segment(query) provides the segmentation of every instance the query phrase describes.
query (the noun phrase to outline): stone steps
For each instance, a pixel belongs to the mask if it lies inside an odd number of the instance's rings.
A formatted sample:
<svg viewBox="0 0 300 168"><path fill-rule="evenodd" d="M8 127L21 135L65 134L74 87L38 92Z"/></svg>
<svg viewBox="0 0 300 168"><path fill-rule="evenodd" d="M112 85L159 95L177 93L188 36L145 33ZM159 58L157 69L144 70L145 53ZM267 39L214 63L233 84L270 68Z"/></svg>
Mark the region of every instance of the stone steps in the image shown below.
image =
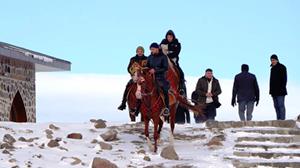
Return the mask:
<svg viewBox="0 0 300 168"><path fill-rule="evenodd" d="M265 150L272 149L280 148L287 149L300 149L300 144L296 144L282 145L281 144L277 145L270 145L254 144L237 144L233 147L236 148L245 148L243 149L247 148L245 149L250 148L261 148Z"/></svg>
<svg viewBox="0 0 300 168"><path fill-rule="evenodd" d="M233 148L233 155L223 159L231 159L233 166L238 168L259 167L300 167L300 130L297 126L297 122L293 120L275 121L224 121L226 122L210 121L206 122L206 127L209 129L229 129L232 134L236 137L235 142L236 143Z"/></svg>
<svg viewBox="0 0 300 168"><path fill-rule="evenodd" d="M289 167L294 168L299 168L300 166L300 162L273 162L275 161L269 162L244 162L239 160L235 160L232 162L234 167L239 168L250 168L248 167L254 168L263 166L275 168L275 167L278 168L285 168Z"/></svg>
<svg viewBox="0 0 300 168"><path fill-rule="evenodd" d="M231 132L239 132L254 133L263 134L263 135L267 134L271 134L286 135L300 135L300 130L298 129L251 129L247 130L235 130Z"/></svg>
<svg viewBox="0 0 300 168"><path fill-rule="evenodd" d="M290 153L286 152L284 153L264 152L239 152L235 151L233 154L238 157L257 157L265 159L276 159L282 157L291 157L289 158L299 157L300 159L300 153Z"/></svg>
<svg viewBox="0 0 300 168"><path fill-rule="evenodd" d="M209 128L217 128L222 129L233 128L252 127L270 127L289 128L296 128L296 121L292 120L272 120L270 121L219 121L207 121L206 123L206 127Z"/></svg>
<svg viewBox="0 0 300 168"><path fill-rule="evenodd" d="M300 136L292 136L288 137L284 136L286 137L241 137L237 138L236 142L246 142L248 141L252 142L250 141L261 142L266 142L283 143L299 143L300 141Z"/></svg>

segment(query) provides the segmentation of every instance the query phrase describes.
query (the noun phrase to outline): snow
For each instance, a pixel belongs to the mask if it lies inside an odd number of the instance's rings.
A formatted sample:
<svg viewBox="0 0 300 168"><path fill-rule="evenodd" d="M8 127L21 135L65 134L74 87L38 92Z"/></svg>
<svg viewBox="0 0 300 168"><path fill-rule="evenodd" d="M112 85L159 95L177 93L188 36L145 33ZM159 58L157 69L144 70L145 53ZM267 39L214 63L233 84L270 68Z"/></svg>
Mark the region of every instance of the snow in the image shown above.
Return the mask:
<svg viewBox="0 0 300 168"><path fill-rule="evenodd" d="M223 156L225 156L232 152L230 144L222 148L215 150L208 149L208 147L203 145L214 135L209 130L201 129L203 125L178 125L176 128L176 134L184 134L188 131L187 135L205 135L208 139L200 140L202 139L192 140L175 140L174 146L180 158L180 161L172 161L164 159L159 155L163 147L169 145L169 126L165 126L161 134L163 144L159 146L158 154L155 154L150 151L144 139L139 138L141 134L132 134L122 133L121 129L128 129L137 125L133 123L125 124L112 123L108 123L108 126L117 126L119 133L118 135L119 141L111 142L113 146L113 150L100 152L100 146L90 143L94 139L102 141L100 134L108 130L108 128L102 129L98 129L92 132L90 129L94 129L93 124L89 122L83 123L51 123L61 129L54 131L53 138L62 138L62 142L59 142L61 147L68 149L67 151L57 148L51 148L47 147L48 140L44 131L49 127L50 123L20 123L1 122L0 131L0 138L7 134L11 134L17 141L14 146L18 149L11 152L12 156L0 153L0 168L12 167L17 165L21 167L26 167L26 163L31 162L33 167L70 167L74 168L81 167L88 167L94 157L106 158L121 167L127 167L129 164L137 167L142 167L155 164L162 164L167 167L178 165L192 165L196 167L232 167L231 162L223 160ZM132 141L143 141L141 145L146 152L146 155L151 158L151 162L143 161L144 154L137 154L139 146L133 144ZM67 139L66 136L71 133L80 133L84 136L82 140L77 140ZM23 142L18 141L19 137L30 138L38 137L39 139L31 143ZM71 157L79 158L85 165L69 165L75 160ZM43 143L46 145L44 150L38 147ZM10 163L9 159L17 159L16 163ZM65 157L67 159L61 159Z"/></svg>
<svg viewBox="0 0 300 168"><path fill-rule="evenodd" d="M120 167L127 167L130 165L134 167L143 167L153 165L162 165L165 167L172 167L180 165L198 167L225 168L229 168L233 167L231 159L238 159L242 161L253 162L263 161L266 162L300 162L300 158L281 157L277 159L264 159L257 157L239 157L232 155L236 151L240 151L240 148L234 148L234 144L279 145L278 143L266 142L236 142L237 137L267 136L237 131L243 131L250 130L250 127L220 130L216 129L207 129L204 124L194 124L176 125L174 136L174 147L180 159L177 161L163 159L160 155L161 150L165 147L171 144L170 139L170 128L168 124L165 124L161 134L162 143L159 145L157 153L153 153L149 148L145 140L143 133L143 123L129 123L107 122L107 128L101 129L95 129L93 123L89 122L79 123L62 123L58 122L38 123L22 123L0 122L0 139L6 134L12 135L17 141L14 145L17 149L9 152L13 155L4 154L0 149L0 168L12 167L17 165L20 167L44 167L48 168L59 167L74 168L85 167L89 168L94 157L106 158ZM98 144L91 143L95 138L99 141L103 141L100 135L110 129L114 129L118 131L118 141L106 142L113 146L113 150L102 150ZM49 141L44 130L49 129L49 124L53 124L61 129L53 131L53 139L60 138L60 147L50 148L46 145ZM295 149L291 150L282 148L276 148L266 151L261 148L247 148L247 152L268 153L266 152L285 153L300 153L300 149ZM206 145L213 136L224 134L226 139L221 147L215 147L211 148ZM84 139L80 140L68 139L67 135L71 133L81 133ZM21 136L26 139L33 138L39 138L31 142L22 142L18 140ZM150 156L151 162L143 160L144 156ZM137 154L140 149L146 150L146 154ZM78 159L82 162L78 164L72 165ZM252 128L252 130L259 129L273 129L271 128ZM150 130L150 136L152 139L152 124ZM44 148L39 147L43 144L45 144Z"/></svg>

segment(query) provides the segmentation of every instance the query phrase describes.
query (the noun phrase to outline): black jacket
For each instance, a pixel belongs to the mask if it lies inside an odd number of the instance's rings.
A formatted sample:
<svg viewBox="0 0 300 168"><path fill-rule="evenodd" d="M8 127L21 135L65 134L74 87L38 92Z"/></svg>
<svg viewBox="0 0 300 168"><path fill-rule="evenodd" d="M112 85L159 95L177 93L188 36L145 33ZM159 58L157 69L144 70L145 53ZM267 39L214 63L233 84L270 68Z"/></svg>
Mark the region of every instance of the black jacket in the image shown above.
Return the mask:
<svg viewBox="0 0 300 168"><path fill-rule="evenodd" d="M137 56L132 57L130 60L129 64L127 68L128 74L129 72L132 76L133 75L130 69L131 69L132 66L135 62L139 64L140 66L145 67L147 63L147 57L143 55L144 56L140 56L136 55Z"/></svg>
<svg viewBox="0 0 300 168"><path fill-rule="evenodd" d="M274 67L273 65L271 69L270 82L270 89L269 93L274 97L275 96L283 96L287 95L287 91L286 87L287 81L287 72L286 67L282 64L278 62Z"/></svg>
<svg viewBox="0 0 300 168"><path fill-rule="evenodd" d="M157 55L150 55L148 58L147 63L147 67L155 69L155 76L157 80L166 80L166 73L168 70L168 61L167 56L166 56L161 52Z"/></svg>
<svg viewBox="0 0 300 168"><path fill-rule="evenodd" d="M205 104L206 102L207 97L206 94L208 90L208 81L204 76L198 80L195 92L196 95L197 93L197 98L196 102L200 104ZM213 77L212 88L212 89L211 93L213 94L213 98L214 102L218 102L218 95L220 95L222 91L218 80L217 79Z"/></svg>
<svg viewBox="0 0 300 168"><path fill-rule="evenodd" d="M175 58L179 59L179 54L181 50L181 45L175 35L173 31L171 30L169 30L166 35L165 39L162 40L161 44L165 44L168 45L168 51L169 53L167 55L170 59ZM168 42L167 37L168 34L172 34L174 38L172 42Z"/></svg>
<svg viewBox="0 0 300 168"><path fill-rule="evenodd" d="M245 101L259 101L259 88L256 77L252 74L248 72L241 72L241 73L235 76L234 84L233 86L232 99L236 100L235 99L237 95L237 100L238 102Z"/></svg>

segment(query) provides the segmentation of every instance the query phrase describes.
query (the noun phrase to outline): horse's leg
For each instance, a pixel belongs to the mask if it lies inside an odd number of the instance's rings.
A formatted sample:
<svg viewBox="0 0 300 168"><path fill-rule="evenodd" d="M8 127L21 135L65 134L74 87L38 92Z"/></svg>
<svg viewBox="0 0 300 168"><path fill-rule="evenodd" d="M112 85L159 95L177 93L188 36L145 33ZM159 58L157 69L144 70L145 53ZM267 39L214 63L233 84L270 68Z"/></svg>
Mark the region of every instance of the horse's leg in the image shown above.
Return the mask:
<svg viewBox="0 0 300 168"><path fill-rule="evenodd" d="M170 144L173 145L174 143L174 139L173 135L175 126L175 121L176 113L177 105L175 104L171 106L170 111L170 121L169 119L170 123L171 130L170 133L170 139L169 137L170 141Z"/></svg>
<svg viewBox="0 0 300 168"><path fill-rule="evenodd" d="M133 109L129 109L129 116L131 120L131 122L135 122L136 121L135 110Z"/></svg>
<svg viewBox="0 0 300 168"><path fill-rule="evenodd" d="M157 151L157 146L158 136L159 138L158 134L158 131L159 119L160 121L159 117L159 115L157 119L154 119L153 124L154 122L154 153L158 152Z"/></svg>
<svg viewBox="0 0 300 168"><path fill-rule="evenodd" d="M160 135L163 125L163 120L159 119L158 133L158 144L162 143L161 142Z"/></svg>
<svg viewBox="0 0 300 168"><path fill-rule="evenodd" d="M149 119L148 118L144 118L144 120L145 130L144 130L148 146L151 152L152 151L154 150L154 148L149 137Z"/></svg>

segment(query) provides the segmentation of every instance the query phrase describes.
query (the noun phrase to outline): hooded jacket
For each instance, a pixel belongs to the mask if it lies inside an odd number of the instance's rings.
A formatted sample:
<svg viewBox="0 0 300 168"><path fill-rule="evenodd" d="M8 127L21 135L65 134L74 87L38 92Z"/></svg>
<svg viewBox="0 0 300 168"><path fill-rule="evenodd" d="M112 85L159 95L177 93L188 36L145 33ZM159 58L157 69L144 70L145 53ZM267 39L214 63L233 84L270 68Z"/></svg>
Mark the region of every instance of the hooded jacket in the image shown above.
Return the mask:
<svg viewBox="0 0 300 168"><path fill-rule="evenodd" d="M162 40L161 44L162 44L168 45L168 52L167 56L171 59L176 58L178 59L179 58L179 54L181 50L181 45L176 37L174 32L171 30L169 30L166 34L165 39ZM168 34L169 35L173 35L173 41L169 42L167 39Z"/></svg>

